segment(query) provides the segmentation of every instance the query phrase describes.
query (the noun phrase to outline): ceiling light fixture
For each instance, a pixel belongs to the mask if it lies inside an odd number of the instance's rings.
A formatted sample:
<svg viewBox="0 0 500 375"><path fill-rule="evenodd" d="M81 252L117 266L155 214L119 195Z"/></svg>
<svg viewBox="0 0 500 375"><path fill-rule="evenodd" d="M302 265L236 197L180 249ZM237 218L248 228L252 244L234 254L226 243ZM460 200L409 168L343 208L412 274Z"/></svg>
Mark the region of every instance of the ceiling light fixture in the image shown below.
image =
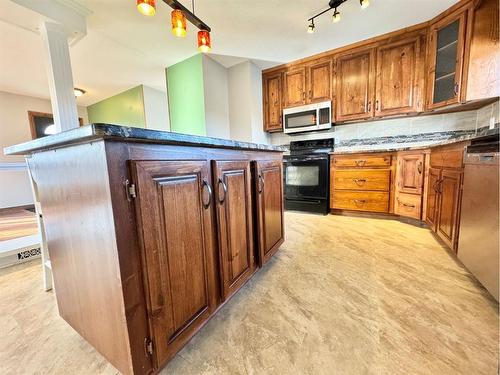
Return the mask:
<svg viewBox="0 0 500 375"><path fill-rule="evenodd" d="M177 0L161 0L166 4L172 8L171 19L172 33L178 37L184 37L187 33L187 21L188 21L199 29L197 41L198 41L198 49L202 52L209 52L211 49L211 40L210 36L211 28L195 15L194 6L194 0L192 0L192 12L184 6ZM142 14L151 15L155 15L155 0L137 0L137 5L138 9Z"/></svg>
<svg viewBox="0 0 500 375"><path fill-rule="evenodd" d="M86 93L86 91L82 89L78 88L75 87L74 89L74 93L75 97L79 97Z"/></svg>
<svg viewBox="0 0 500 375"><path fill-rule="evenodd" d="M312 19L308 27L307 31L309 34L313 34L315 29L314 19Z"/></svg>
<svg viewBox="0 0 500 375"><path fill-rule="evenodd" d="M186 17L182 11L178 9L174 9L171 14L172 33L176 36L179 37L185 37L187 33Z"/></svg>
<svg viewBox="0 0 500 375"><path fill-rule="evenodd" d="M336 7L332 16L332 22L335 23L339 22L341 20L341 16L339 11L338 11Z"/></svg>
<svg viewBox="0 0 500 375"><path fill-rule="evenodd" d="M210 52L211 48L211 45L210 34L208 31L204 30L200 30L198 33L198 50L203 53L205 53Z"/></svg>
<svg viewBox="0 0 500 375"><path fill-rule="evenodd" d="M155 15L156 11L155 0L137 0L136 5L137 3L137 8L140 13L147 16L151 16Z"/></svg>
<svg viewBox="0 0 500 375"><path fill-rule="evenodd" d="M340 11L338 10L339 6L346 2L348 0L330 0L328 4L328 8L324 10L310 18L307 20L310 22L307 31L309 33L313 33L315 30L314 19L332 10L334 11L332 18L332 22L335 23L339 22L341 19ZM370 4L370 0L359 0L362 9L366 9Z"/></svg>

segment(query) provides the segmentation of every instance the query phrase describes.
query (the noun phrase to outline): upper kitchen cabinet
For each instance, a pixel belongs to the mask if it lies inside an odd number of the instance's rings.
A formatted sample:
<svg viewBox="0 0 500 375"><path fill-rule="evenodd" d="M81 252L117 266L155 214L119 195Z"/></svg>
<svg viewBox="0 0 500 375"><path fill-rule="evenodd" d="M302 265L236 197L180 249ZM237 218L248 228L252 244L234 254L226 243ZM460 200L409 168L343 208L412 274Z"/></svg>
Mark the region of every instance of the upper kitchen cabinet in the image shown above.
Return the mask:
<svg viewBox="0 0 500 375"><path fill-rule="evenodd" d="M418 35L414 37L407 38L380 46L377 50L376 100L375 103L375 117L414 113L421 111L423 108L421 94L424 84L423 80L425 55L422 51L422 37Z"/></svg>
<svg viewBox="0 0 500 375"><path fill-rule="evenodd" d="M432 24L429 31L428 52L427 97L427 109L433 109L460 102L460 96L462 88L462 74L463 70L466 29L466 25L468 14L468 9L461 8L454 12Z"/></svg>
<svg viewBox="0 0 500 375"><path fill-rule="evenodd" d="M307 67L307 83L308 95L307 102L311 103L327 101L331 101L332 91L331 89L332 85L332 63L330 59L326 61L318 62L312 64Z"/></svg>
<svg viewBox="0 0 500 375"><path fill-rule="evenodd" d="M352 52L337 56L335 63L335 93L336 121L360 120L369 118L373 116L373 104L375 81L375 50L372 48Z"/></svg>
<svg viewBox="0 0 500 375"><path fill-rule="evenodd" d="M287 108L306 104L307 99L306 90L306 67L297 67L287 71L284 75L284 106Z"/></svg>
<svg viewBox="0 0 500 375"><path fill-rule="evenodd" d="M466 83L466 93L465 97L466 101L471 101L497 97L500 97L500 58L499 23L499 0L483 0L474 11L474 15L472 25L470 29L470 46L468 56L465 62L468 66Z"/></svg>
<svg viewBox="0 0 500 375"><path fill-rule="evenodd" d="M263 76L263 97L264 119L264 130L270 132L282 130L282 104L283 100L282 95L283 86L282 81L282 73L280 72Z"/></svg>

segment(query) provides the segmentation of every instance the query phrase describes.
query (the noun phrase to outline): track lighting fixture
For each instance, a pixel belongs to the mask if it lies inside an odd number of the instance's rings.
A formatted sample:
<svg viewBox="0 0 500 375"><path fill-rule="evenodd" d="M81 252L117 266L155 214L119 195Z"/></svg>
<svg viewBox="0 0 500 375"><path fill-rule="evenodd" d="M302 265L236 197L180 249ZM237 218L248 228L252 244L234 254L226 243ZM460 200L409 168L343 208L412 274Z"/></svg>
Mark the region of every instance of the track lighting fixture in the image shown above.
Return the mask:
<svg viewBox="0 0 500 375"><path fill-rule="evenodd" d="M334 11L332 17L332 22L335 23L339 22L341 19L341 15L338 7L348 0L330 0L328 4L328 8L308 19L309 23L307 30L308 33L314 33L315 30L314 19L323 14L328 12L332 9ZM370 4L370 0L359 0L362 9L366 9Z"/></svg>
<svg viewBox="0 0 500 375"><path fill-rule="evenodd" d="M336 7L332 16L332 22L335 23L339 22L341 20L341 16L339 11L338 11Z"/></svg>
<svg viewBox="0 0 500 375"><path fill-rule="evenodd" d="M315 29L314 19L312 19L308 27L307 31L309 34L313 34Z"/></svg>

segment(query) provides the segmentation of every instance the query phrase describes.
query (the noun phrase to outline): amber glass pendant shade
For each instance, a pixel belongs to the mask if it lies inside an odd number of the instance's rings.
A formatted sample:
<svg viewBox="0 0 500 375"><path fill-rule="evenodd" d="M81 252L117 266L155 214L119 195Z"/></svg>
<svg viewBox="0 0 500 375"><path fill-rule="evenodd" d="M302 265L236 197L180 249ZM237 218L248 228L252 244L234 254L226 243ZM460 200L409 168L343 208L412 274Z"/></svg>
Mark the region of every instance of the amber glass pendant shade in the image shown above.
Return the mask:
<svg viewBox="0 0 500 375"><path fill-rule="evenodd" d="M210 33L206 30L200 30L198 33L198 50L201 52L206 53L210 51L211 50L211 46Z"/></svg>
<svg viewBox="0 0 500 375"><path fill-rule="evenodd" d="M156 9L155 4L155 0L137 0L137 8L140 13L147 16L151 16L155 15Z"/></svg>
<svg viewBox="0 0 500 375"><path fill-rule="evenodd" d="M174 35L178 37L185 37L187 33L187 29L186 18L182 11L177 9L176 9L172 11L171 15L172 31L173 35Z"/></svg>

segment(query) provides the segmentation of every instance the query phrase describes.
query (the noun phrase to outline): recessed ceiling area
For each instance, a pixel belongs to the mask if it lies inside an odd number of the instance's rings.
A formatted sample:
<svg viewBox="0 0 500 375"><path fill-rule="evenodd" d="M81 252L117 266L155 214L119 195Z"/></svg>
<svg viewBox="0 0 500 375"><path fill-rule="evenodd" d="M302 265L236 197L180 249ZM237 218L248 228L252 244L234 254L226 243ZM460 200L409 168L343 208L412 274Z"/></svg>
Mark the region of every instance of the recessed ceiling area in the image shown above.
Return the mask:
<svg viewBox="0 0 500 375"><path fill-rule="evenodd" d="M316 29L314 34L307 34L307 19L327 7L328 1L308 0L295 1L281 0L256 0L251 2L242 0L196 0L196 14L212 28L212 50L214 59L227 67L250 58L263 69L278 63L287 62L422 22L428 20L459 0L371 0L371 5L362 11L357 0L350 0L341 6L342 21L333 25L329 13L315 20ZM175 38L170 31L170 8L160 0L157 1L157 11L154 17L143 16L136 9L134 0L88 0L80 2L93 12L87 19L88 34L70 48L75 86L84 88L88 92L77 100L79 105L89 105L139 84L144 84L165 91L165 68L197 53L196 42L196 28L188 22L188 34L186 38ZM49 97L41 36L32 30L37 16L8 0L3 0L0 5L0 90L40 97ZM183 0L183 4L191 10L191 1Z"/></svg>

